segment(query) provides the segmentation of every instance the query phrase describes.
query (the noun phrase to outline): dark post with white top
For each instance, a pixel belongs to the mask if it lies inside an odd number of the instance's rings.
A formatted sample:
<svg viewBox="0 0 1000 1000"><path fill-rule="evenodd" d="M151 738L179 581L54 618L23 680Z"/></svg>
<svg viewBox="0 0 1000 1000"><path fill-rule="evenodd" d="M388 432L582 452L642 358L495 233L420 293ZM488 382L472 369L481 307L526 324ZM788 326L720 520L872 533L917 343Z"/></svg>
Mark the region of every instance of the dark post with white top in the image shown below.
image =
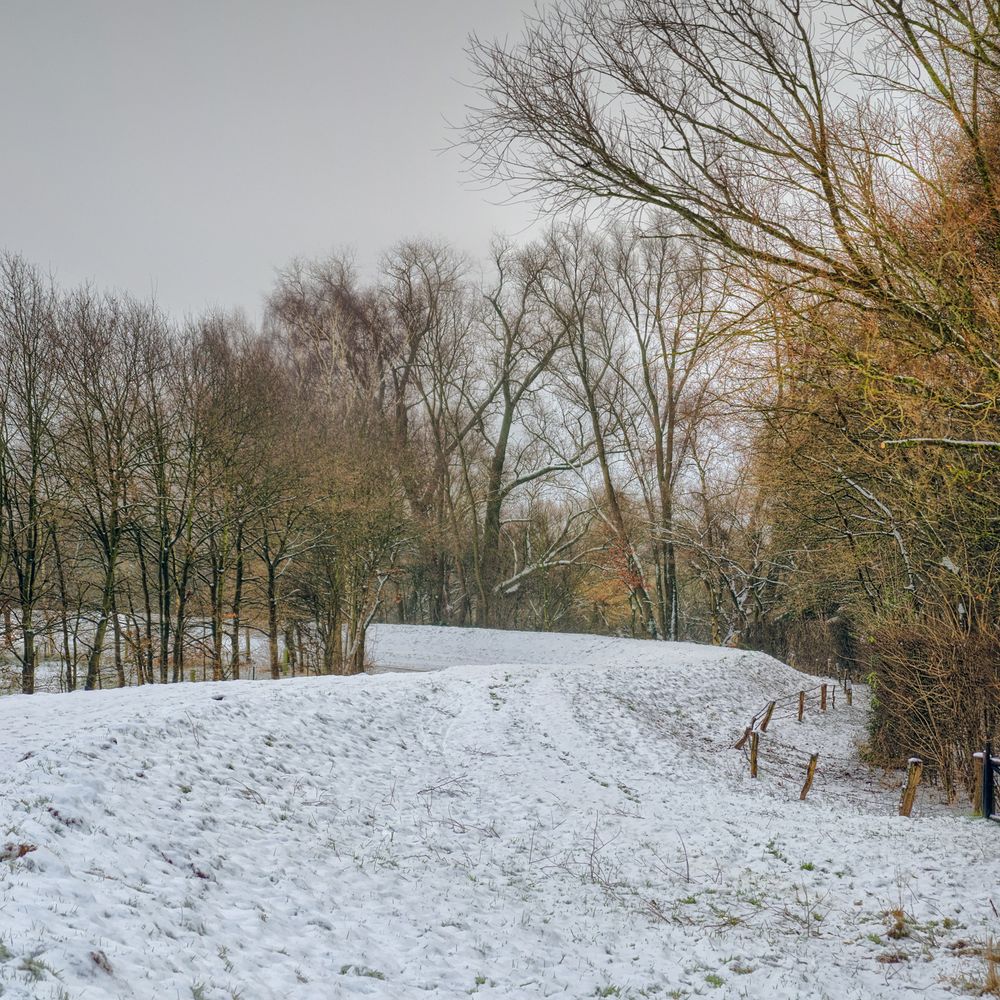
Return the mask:
<svg viewBox="0 0 1000 1000"><path fill-rule="evenodd" d="M992 744L988 741L985 745L983 752L975 754L975 758L981 758L981 799L980 806L983 819L994 819L996 807L994 775L997 770L997 764L992 754Z"/></svg>

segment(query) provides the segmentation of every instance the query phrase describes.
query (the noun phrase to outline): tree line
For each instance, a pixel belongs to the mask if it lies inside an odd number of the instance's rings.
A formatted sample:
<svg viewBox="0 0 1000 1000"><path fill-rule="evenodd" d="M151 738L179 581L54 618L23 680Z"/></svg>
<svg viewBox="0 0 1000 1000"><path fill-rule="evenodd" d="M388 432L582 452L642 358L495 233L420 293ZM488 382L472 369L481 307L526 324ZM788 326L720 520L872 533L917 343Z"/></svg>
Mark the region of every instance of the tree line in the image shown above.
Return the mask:
<svg viewBox="0 0 1000 1000"><path fill-rule="evenodd" d="M275 677L307 656L326 672L354 670L364 659L364 635L400 534L391 483L369 477L361 464L376 460L362 443L343 444L347 415L320 406L276 339L264 337L239 316L216 314L177 329L151 304L86 288L64 293L28 263L9 253L0 258L0 507L4 521L0 552L5 646L18 665L19 690L32 693L40 663L64 689L175 681L206 672L212 679L240 678L248 628L267 638L269 673Z"/></svg>
<svg viewBox="0 0 1000 1000"><path fill-rule="evenodd" d="M775 572L759 545L759 524L744 517L740 497L750 489L733 420L743 402L747 351L733 331L735 289L710 259L670 235L619 223L596 228L571 221L523 247L498 239L487 262L473 262L445 244L413 240L386 252L374 277L363 281L347 255L296 261L279 273L258 329L238 314L213 313L179 327L147 303L86 289L63 292L16 255L0 260L0 334L4 339L0 499L4 520L0 570L8 657L19 662L19 689L30 693L40 661L64 688L240 677L248 657L247 631L266 639L269 674L357 672L365 668L367 627L374 621L601 631L655 638L739 642L760 619Z"/></svg>
<svg viewBox="0 0 1000 1000"><path fill-rule="evenodd" d="M212 313L179 327L149 303L88 288L64 291L15 254L0 258L1 413L0 505L3 515L0 581L7 660L17 665L16 688L31 693L39 670L64 689L245 676L250 632L266 639L268 673L350 673L365 669L367 627L376 619L443 624L612 631L659 638L735 639L748 621L755 572L736 557L739 512L710 468L718 451L732 464L738 451L725 425L734 354L725 275L681 243L624 225L595 230L571 223L524 247L497 240L488 264L476 264L448 246L424 241L401 244L385 255L375 279L365 283L345 255L295 262L279 274L258 329L238 314Z"/></svg>

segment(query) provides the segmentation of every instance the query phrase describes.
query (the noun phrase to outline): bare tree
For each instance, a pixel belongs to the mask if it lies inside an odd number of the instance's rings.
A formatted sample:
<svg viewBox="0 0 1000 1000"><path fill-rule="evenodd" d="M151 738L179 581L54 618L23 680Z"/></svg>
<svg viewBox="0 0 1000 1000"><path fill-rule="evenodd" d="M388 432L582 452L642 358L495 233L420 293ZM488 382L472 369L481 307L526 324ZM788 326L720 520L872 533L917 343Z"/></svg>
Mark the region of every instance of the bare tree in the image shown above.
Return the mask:
<svg viewBox="0 0 1000 1000"><path fill-rule="evenodd" d="M29 695L35 689L37 610L51 583L46 564L51 544L53 472L52 459L60 394L60 362L55 335L56 303L52 286L20 258L5 254L0 257L0 500L4 522L4 548L14 580L21 636L21 691ZM47 631L51 623L42 623Z"/></svg>
<svg viewBox="0 0 1000 1000"><path fill-rule="evenodd" d="M130 531L136 503L136 473L145 456L136 436L141 423L143 391L157 354L149 349L162 335L162 324L154 310L131 301L81 290L69 297L60 313L60 348L65 364L64 412L57 455L62 479L71 500L73 514L90 541L98 570L94 628L85 681L87 690L97 687L108 626L113 617L117 631L116 581L123 548ZM118 682L125 683L119 665Z"/></svg>

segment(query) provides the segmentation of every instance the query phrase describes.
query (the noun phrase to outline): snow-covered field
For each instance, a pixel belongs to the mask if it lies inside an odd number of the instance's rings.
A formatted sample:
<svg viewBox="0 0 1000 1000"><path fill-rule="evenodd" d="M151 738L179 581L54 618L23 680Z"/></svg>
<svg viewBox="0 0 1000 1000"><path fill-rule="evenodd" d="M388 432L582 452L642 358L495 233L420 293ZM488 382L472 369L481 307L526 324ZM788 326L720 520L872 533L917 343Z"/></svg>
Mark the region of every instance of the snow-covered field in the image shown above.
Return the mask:
<svg viewBox="0 0 1000 1000"><path fill-rule="evenodd" d="M1000 929L1000 828L932 805L923 789L912 819L897 817L898 775L883 790L849 757L864 728L864 698L797 722L778 719L764 737L820 752L820 771L807 802L799 802L800 769L765 756L760 779L750 780L744 756L730 747L752 712L773 696L816 683L766 656L730 650L591 637L382 626L373 642L373 658L392 672L372 676L188 685L0 699L0 857L0 971L0 994L5 998L244 998L670 997L851 998L962 996L985 978L982 943Z"/></svg>

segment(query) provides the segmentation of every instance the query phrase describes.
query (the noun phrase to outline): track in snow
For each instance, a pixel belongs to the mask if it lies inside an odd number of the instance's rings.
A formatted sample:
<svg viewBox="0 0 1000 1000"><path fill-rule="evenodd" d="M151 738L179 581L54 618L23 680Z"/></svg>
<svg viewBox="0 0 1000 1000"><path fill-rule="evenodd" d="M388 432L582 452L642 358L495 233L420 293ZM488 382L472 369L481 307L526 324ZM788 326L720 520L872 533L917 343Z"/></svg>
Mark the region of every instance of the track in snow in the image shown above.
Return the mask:
<svg viewBox="0 0 1000 1000"><path fill-rule="evenodd" d="M766 771L753 783L730 743L760 703L803 682L800 674L758 653L590 637L382 626L373 653L388 667L455 666L442 672L177 686L0 700L0 841L32 844L37 851L0 865L0 981L4 998L270 998L665 997L855 998L954 995L958 978L982 975L981 962L967 953L998 926L989 904L1000 874L981 823L939 811L909 821L890 815L897 793L859 794L862 768L822 771L807 803L798 802L799 778ZM851 713L841 709L773 734L845 758L865 725L860 697ZM905 938L887 937L896 906L906 913Z"/></svg>

